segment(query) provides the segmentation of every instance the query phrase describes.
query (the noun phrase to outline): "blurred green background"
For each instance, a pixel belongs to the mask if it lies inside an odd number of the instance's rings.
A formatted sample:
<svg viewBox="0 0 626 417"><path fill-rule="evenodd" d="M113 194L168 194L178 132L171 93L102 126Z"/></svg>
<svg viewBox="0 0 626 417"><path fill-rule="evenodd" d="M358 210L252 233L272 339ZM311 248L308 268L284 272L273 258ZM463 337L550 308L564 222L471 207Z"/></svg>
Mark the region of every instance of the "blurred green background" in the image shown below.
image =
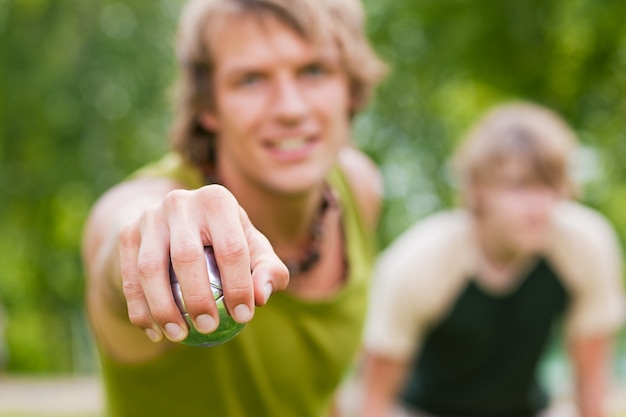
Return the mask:
<svg viewBox="0 0 626 417"><path fill-rule="evenodd" d="M97 367L82 304L84 284L79 249L83 224L89 208L98 196L139 166L160 156L167 148L167 133L170 120L169 93L174 74L172 43L181 0L96 1L92 0L0 0L0 302L5 315L4 347L0 336L0 368L10 373L59 374L92 373ZM575 172L584 187L583 201L603 211L615 225L623 242L626 237L626 134L626 2L622 0L403 0L387 1L367 0L368 30L377 51L391 65L391 74L379 89L374 103L355 122L355 139L382 168L386 183L386 203L380 235L383 246L417 219L454 203L454 191L447 169L447 159L460 133L487 107L503 99L524 98L548 105L561 113L579 134L582 145Z"/></svg>

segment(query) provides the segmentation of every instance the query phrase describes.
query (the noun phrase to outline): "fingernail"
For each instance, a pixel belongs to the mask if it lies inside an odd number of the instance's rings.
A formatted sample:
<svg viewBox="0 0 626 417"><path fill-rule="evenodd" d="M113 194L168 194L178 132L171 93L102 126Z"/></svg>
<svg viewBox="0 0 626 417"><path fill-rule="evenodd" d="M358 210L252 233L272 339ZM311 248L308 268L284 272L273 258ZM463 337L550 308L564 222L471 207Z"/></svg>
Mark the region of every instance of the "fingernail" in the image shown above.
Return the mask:
<svg viewBox="0 0 626 417"><path fill-rule="evenodd" d="M267 302L272 294L273 290L273 286L272 284L268 282L269 283L264 284L263 290L264 296L264 304L267 303Z"/></svg>
<svg viewBox="0 0 626 417"><path fill-rule="evenodd" d="M183 339L184 338L184 334L183 330L178 324L174 323L169 323L165 324L164 329L167 334L169 339L173 341L179 341Z"/></svg>
<svg viewBox="0 0 626 417"><path fill-rule="evenodd" d="M216 320L211 316L207 314L203 314L196 317L195 324L197 330L201 333L209 333L215 330L217 326Z"/></svg>
<svg viewBox="0 0 626 417"><path fill-rule="evenodd" d="M237 322L242 323L248 322L252 317L252 312L247 305L243 304L240 304L235 307L233 311L234 318Z"/></svg>
<svg viewBox="0 0 626 417"><path fill-rule="evenodd" d="M161 336L160 332L158 332L151 328L144 329L146 334L151 341L156 343L160 341L161 341Z"/></svg>

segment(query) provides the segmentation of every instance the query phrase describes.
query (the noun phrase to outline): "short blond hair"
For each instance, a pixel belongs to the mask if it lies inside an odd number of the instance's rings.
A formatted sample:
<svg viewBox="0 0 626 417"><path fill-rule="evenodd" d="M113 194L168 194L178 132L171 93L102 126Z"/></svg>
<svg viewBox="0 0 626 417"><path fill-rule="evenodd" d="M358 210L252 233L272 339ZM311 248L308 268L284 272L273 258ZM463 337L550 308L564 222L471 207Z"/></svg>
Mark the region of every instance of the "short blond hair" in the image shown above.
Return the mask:
<svg viewBox="0 0 626 417"><path fill-rule="evenodd" d="M190 0L181 14L177 44L177 54L179 69L179 76L176 88L176 104L171 139L172 148L187 160L199 165L214 163L214 134L203 127L198 120L198 114L203 110L213 108L211 81L213 62L210 49L210 28L217 20L236 15L271 16L278 19L308 40L319 42L333 41L337 43L344 64L348 73L352 115L362 109L368 102L374 88L386 73L386 67L370 46L366 38L364 28L364 14L359 0Z"/></svg>
<svg viewBox="0 0 626 417"><path fill-rule="evenodd" d="M575 133L559 115L550 109L528 102L512 102L499 105L489 111L473 125L463 139L454 156L453 169L462 192L476 183L492 178L501 164L514 158L521 159L529 164L536 179L556 190L571 195L575 192L569 169L572 152L577 142Z"/></svg>

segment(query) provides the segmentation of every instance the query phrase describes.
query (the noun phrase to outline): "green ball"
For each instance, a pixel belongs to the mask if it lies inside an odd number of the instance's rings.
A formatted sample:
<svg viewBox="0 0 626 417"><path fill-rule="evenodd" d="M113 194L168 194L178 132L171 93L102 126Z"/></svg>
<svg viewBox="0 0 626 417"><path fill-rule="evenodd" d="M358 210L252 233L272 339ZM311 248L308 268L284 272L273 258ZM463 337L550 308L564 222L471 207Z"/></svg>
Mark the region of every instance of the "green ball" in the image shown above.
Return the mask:
<svg viewBox="0 0 626 417"><path fill-rule="evenodd" d="M240 333L246 325L237 322L230 316L224 303L224 299L220 273L216 263L212 248L207 246L205 249L205 255L210 284L219 314L219 324L216 330L208 334L200 333L195 327L186 309L179 282L170 262L170 282L174 299L186 322L189 330L188 335L181 343L192 346L207 347L218 345L227 342Z"/></svg>

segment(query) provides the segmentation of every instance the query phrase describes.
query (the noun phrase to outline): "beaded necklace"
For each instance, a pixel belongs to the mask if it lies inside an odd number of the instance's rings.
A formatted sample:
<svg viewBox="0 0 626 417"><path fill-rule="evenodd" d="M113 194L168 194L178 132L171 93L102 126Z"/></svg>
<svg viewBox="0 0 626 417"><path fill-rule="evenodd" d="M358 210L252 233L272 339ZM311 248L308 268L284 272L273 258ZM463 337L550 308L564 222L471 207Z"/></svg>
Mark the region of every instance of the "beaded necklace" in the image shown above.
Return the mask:
<svg viewBox="0 0 626 417"><path fill-rule="evenodd" d="M319 261L321 257L320 247L323 234L323 220L330 207L337 207L337 203L336 198L329 186L326 186L323 195L322 201L314 219L310 232L310 238L307 247L303 250L302 255L299 260L283 260L289 271L291 278L301 275L311 270Z"/></svg>

